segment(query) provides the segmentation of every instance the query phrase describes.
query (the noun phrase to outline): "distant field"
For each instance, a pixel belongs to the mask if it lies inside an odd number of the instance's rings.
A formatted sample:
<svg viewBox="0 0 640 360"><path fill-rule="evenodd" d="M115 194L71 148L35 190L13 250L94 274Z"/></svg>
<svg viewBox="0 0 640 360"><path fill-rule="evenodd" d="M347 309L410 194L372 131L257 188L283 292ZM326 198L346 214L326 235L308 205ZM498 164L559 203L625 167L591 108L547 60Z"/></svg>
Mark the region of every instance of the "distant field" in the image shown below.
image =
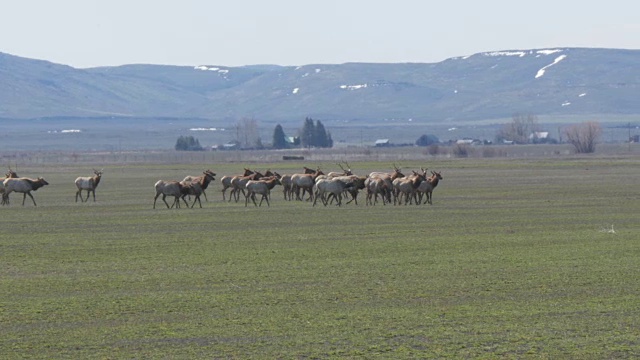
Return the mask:
<svg viewBox="0 0 640 360"><path fill-rule="evenodd" d="M165 154L142 154L139 158L113 159L111 154L74 158L61 152L59 161L37 157L19 162L19 175L45 177L50 184L33 194L39 206L21 205L21 196L12 193L10 207L0 207L0 294L1 355L5 358L107 358L237 359L260 358L550 358L634 358L640 356L640 252L638 244L640 204L640 159L619 149L608 154L572 156L550 150L551 155L459 159L411 153L310 153L306 162L286 162L241 154L237 159ZM428 167L441 172L444 178L434 193L432 206L365 206L363 194L358 205L312 207L309 203L284 201L279 187L273 192L271 207L222 202L219 182L207 191L209 201L200 209L152 209L155 180L176 179L210 169L221 175L236 174L245 167L289 173L300 171L304 164L337 171L334 159L345 156L356 174L389 170L394 162L406 170ZM74 178L91 174L92 167L104 167L104 179L96 191L97 203L74 203Z"/></svg>
<svg viewBox="0 0 640 360"><path fill-rule="evenodd" d="M195 136L203 147L222 144L236 139L235 122L197 119L100 119L12 120L0 119L0 154L5 153L30 151L41 152L87 152L165 151L173 149L179 136ZM369 124L363 121L357 122L321 119L326 129L332 136L335 148L354 147L372 147L377 139L389 139L392 144L413 144L423 134L434 134L443 142L465 138L472 138L493 141L502 123L511 121L507 119L477 124L461 123L450 121L439 124L418 123L391 119L382 124ZM601 118L596 116L576 118L548 118L540 119L542 128L550 133L551 138L558 139L562 124L578 123L589 120L600 120L603 127L602 143L620 143L628 140L629 130L625 126L629 123L634 124L630 135L638 135L640 131L637 127L637 118L631 117ZM259 135L264 145L272 142L275 124L258 121ZM305 120L301 119L299 124L284 127L285 134L289 136L297 136Z"/></svg>

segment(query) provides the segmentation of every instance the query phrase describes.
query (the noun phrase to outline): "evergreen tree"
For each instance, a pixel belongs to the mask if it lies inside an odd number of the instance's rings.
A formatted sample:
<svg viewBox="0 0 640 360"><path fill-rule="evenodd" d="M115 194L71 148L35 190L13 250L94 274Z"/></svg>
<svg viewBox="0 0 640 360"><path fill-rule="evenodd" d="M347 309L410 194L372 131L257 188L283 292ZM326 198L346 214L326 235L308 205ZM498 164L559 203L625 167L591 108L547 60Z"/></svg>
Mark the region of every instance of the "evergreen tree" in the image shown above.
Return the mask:
<svg viewBox="0 0 640 360"><path fill-rule="evenodd" d="M203 150L202 146L200 144L198 139L196 139L192 136L180 136L177 140L175 147L175 150L180 151L199 151Z"/></svg>
<svg viewBox="0 0 640 360"><path fill-rule="evenodd" d="M276 149L283 149L287 147L286 137L282 127L279 123L274 129L272 146Z"/></svg>
<svg viewBox="0 0 640 360"><path fill-rule="evenodd" d="M315 132L315 128L313 120L311 118L307 117L301 131L300 137L301 145L309 148L316 145L314 143Z"/></svg>
<svg viewBox="0 0 640 360"><path fill-rule="evenodd" d="M327 134L323 124L318 120L315 125L314 134L313 145L324 148L327 147Z"/></svg>

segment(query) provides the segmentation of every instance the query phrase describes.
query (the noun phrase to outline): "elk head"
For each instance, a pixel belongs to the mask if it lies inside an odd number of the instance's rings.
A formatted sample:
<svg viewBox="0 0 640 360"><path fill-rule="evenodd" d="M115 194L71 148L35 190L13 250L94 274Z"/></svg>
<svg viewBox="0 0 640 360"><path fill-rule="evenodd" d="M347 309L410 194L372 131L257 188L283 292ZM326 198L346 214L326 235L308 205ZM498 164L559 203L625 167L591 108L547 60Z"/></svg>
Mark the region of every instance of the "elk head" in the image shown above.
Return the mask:
<svg viewBox="0 0 640 360"><path fill-rule="evenodd" d="M347 169L346 169L341 165L343 164L338 163L338 166L343 170L343 174L346 176L349 176L354 174L352 173L349 165L345 160L345 163L347 167Z"/></svg>

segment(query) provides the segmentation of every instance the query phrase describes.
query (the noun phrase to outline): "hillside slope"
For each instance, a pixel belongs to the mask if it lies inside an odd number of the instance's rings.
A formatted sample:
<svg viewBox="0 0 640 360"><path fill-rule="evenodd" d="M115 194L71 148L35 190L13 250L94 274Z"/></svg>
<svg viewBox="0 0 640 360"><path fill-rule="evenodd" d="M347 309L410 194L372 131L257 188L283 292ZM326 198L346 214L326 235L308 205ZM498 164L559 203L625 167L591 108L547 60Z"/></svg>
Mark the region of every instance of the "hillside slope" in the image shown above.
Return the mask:
<svg viewBox="0 0 640 360"><path fill-rule="evenodd" d="M320 119L359 120L373 124L391 119L408 119L430 123L437 122L472 121L510 117L515 113L556 116L602 114L607 115L640 114L640 50L572 48L486 52L430 64L420 63L383 64L359 63L306 65L297 67L268 65L236 67L201 65L192 67L157 65L131 65L82 69L0 53L0 118L125 116L146 117L182 117L216 119L236 119L252 117L268 122L298 122L306 116Z"/></svg>

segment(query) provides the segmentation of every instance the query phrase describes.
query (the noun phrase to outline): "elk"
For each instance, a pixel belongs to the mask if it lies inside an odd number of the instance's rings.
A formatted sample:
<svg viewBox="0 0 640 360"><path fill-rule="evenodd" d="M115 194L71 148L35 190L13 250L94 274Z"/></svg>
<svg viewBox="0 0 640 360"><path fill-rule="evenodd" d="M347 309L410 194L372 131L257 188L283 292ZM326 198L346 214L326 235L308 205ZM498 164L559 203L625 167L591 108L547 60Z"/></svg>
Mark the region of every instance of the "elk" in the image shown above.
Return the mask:
<svg viewBox="0 0 640 360"><path fill-rule="evenodd" d="M223 201L226 201L226 191L228 188L232 188L231 181L236 175L231 175L232 176L222 176L220 179L222 186ZM244 168L244 173L241 175L237 175L238 176L248 176L254 173L251 169Z"/></svg>
<svg viewBox="0 0 640 360"><path fill-rule="evenodd" d="M245 186L247 191L245 197L245 208L248 204L249 199L250 197L255 206L261 206L263 200L266 200L268 206L270 206L269 200L270 190L274 188L277 185L282 185L279 176L273 176L268 179L252 180L248 181ZM261 199L259 205L256 202L256 194L261 194Z"/></svg>
<svg viewBox="0 0 640 360"><path fill-rule="evenodd" d="M230 203L232 196L237 203L239 201L240 191L246 198L246 183L251 180L258 180L265 176L257 171L252 174L247 176L236 176L232 178L231 182L232 188L229 201Z"/></svg>
<svg viewBox="0 0 640 360"><path fill-rule="evenodd" d="M9 167L8 171L5 175L5 179L1 179L0 184L0 194L2 194L2 205L9 205L9 199L7 195L5 194L3 181L6 179L11 178L18 178L18 174Z"/></svg>
<svg viewBox="0 0 640 360"><path fill-rule="evenodd" d="M302 201L306 192L310 193L308 201L313 201L313 187L315 183L316 178L325 174L318 168L314 173L310 174L296 174L292 175L293 190L296 194L296 198ZM302 196L299 194L302 189Z"/></svg>
<svg viewBox="0 0 640 360"><path fill-rule="evenodd" d="M49 184L44 178L38 177L37 179L25 178L9 178L5 179L3 183L5 192L2 198L6 197L6 203L9 204L9 194L12 192L16 192L23 193L23 200L22 205L24 206L25 201L27 195L32 199L34 206L37 206L35 201L30 191L36 191L40 188L44 186Z"/></svg>
<svg viewBox="0 0 640 360"><path fill-rule="evenodd" d="M439 172L431 171L432 175L422 182L418 188L419 198L420 203L422 203L422 198L424 194L426 197L424 204L428 203L432 205L432 193L435 188L438 184L443 178Z"/></svg>
<svg viewBox="0 0 640 360"><path fill-rule="evenodd" d="M329 178L332 178L342 176L349 176L353 175L353 174L348 163L345 160L345 166L346 164L347 168L346 170L340 163L336 164L341 168L342 172L330 172L326 175L328 179Z"/></svg>
<svg viewBox="0 0 640 360"><path fill-rule="evenodd" d="M405 200L404 203L406 205L410 203L415 199L416 205L419 204L417 197L417 190L420 184L424 181L427 181L424 173L421 174L414 171L412 176L404 178L399 178L393 181L394 189L396 193L397 204L400 204L403 196Z"/></svg>
<svg viewBox="0 0 640 360"><path fill-rule="evenodd" d="M100 182L103 171L103 168L99 171L93 168L94 176L90 177L79 177L75 180L75 184L78 190L77 189L75 200L77 202L79 196L81 201L82 202L88 201L90 194L93 193L93 198L94 202L96 201L95 196L95 190ZM83 200L82 195L83 190L87 190L87 196L86 200Z"/></svg>
<svg viewBox="0 0 640 360"><path fill-rule="evenodd" d="M287 174L281 176L280 180L283 187L283 192L285 201L286 200L292 200L293 194L293 183L292 179L293 175ZM306 174L312 174L316 171L307 167L303 167L305 175Z"/></svg>
<svg viewBox="0 0 640 360"><path fill-rule="evenodd" d="M313 204L314 207L319 197L325 206L330 202L328 197L332 196L337 199L337 206L341 206L342 200L342 193L347 189L354 186L353 182L348 182L343 179L333 178L335 179L321 179L316 182L314 186L315 192L315 198ZM328 194L327 198L324 196Z"/></svg>
<svg viewBox="0 0 640 360"><path fill-rule="evenodd" d="M154 199L153 207L155 210L156 202L157 198L162 194L162 201L166 204L167 208L172 208L174 205L176 208L180 208L180 200L184 194L188 194L188 187L192 185L184 185L177 181L168 181L160 180L155 183L154 187L156 192ZM175 198L174 202L170 207L165 198L168 196L172 196ZM188 208L188 204L184 198L183 200Z"/></svg>
<svg viewBox="0 0 640 360"><path fill-rule="evenodd" d="M206 195L204 191L206 189L210 182L215 180L215 174L209 170L204 171L202 176L192 177L187 177L179 183L184 187L183 195L181 196L183 200L187 196L193 195L195 198L191 206L192 209L197 201L202 209L202 206L200 196L204 194L206 200Z"/></svg>
<svg viewBox="0 0 640 360"><path fill-rule="evenodd" d="M195 176L187 176L180 182L184 184L195 183L200 183L201 191L201 195L204 195L206 201L208 201L205 191L208 187L211 181L215 180L216 173L214 173L210 170L204 170L203 175ZM206 181L201 181L204 179Z"/></svg>
<svg viewBox="0 0 640 360"><path fill-rule="evenodd" d="M404 178L405 176L397 166L393 165L394 171L390 173L378 172L373 172L369 174L368 179L375 179L380 178L385 182L385 186L388 191L386 192L387 196L387 201L390 202L391 200L391 196L394 195L393 189L394 189L393 185L393 181L398 178ZM375 196L377 201L377 193ZM365 187L367 184L365 182Z"/></svg>
<svg viewBox="0 0 640 360"><path fill-rule="evenodd" d="M374 205L376 204L378 199L378 195L381 195L384 206L386 203L391 201L391 189L387 185L384 179L380 177L375 177L373 178L367 178L367 185L366 183L367 193L366 204L369 205L369 204ZM372 197L374 199L372 202Z"/></svg>
<svg viewBox="0 0 640 360"><path fill-rule="evenodd" d="M357 205L357 198L359 191L365 188L366 177L357 176L352 174L347 176L340 176L333 179L340 179L344 181L349 184L353 185L345 189L345 192L352 196L351 198L346 204L353 202Z"/></svg>

